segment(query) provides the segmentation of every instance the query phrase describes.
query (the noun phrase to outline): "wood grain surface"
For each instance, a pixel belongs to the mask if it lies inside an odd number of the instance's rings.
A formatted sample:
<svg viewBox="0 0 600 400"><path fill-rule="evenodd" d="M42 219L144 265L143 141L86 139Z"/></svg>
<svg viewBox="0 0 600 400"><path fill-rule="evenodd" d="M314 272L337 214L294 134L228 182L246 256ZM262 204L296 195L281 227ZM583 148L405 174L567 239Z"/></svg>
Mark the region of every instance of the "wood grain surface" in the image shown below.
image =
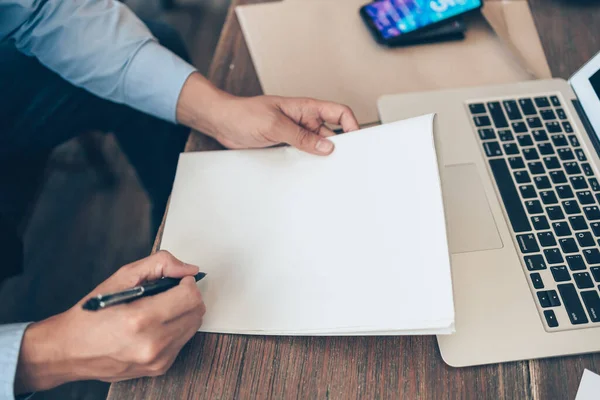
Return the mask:
<svg viewBox="0 0 600 400"><path fill-rule="evenodd" d="M197 334L184 348L172 369L163 377L141 379L113 384L108 399L207 399L254 398L350 399L359 398L479 399L574 399L584 367L600 372L600 354L519 362L459 369L448 367L442 360L434 337L364 337L334 338L274 337ZM529 0L553 76L567 78L600 49L600 5L593 1L557 0ZM233 10L236 5L257 2L261 0L235 0L229 12L209 75L216 85L234 94L246 96L261 94L260 86L238 23ZM220 148L213 140L198 134L189 139L187 151Z"/></svg>

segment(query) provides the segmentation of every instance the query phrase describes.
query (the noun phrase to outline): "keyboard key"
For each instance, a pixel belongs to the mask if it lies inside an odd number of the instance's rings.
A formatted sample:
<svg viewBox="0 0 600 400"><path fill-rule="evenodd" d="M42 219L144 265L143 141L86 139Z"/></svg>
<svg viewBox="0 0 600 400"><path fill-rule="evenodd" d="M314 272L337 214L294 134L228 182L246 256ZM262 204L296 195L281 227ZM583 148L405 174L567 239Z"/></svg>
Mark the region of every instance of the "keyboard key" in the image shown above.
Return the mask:
<svg viewBox="0 0 600 400"><path fill-rule="evenodd" d="M509 157L508 160L511 168L514 169L518 169L525 168L524 159L523 161L522 157Z"/></svg>
<svg viewBox="0 0 600 400"><path fill-rule="evenodd" d="M541 232L537 233L538 240L541 246L546 247L554 246L556 245L556 241L552 232L548 231L549 232Z"/></svg>
<svg viewBox="0 0 600 400"><path fill-rule="evenodd" d="M578 232L575 236L580 246L581 247L585 248L586 247L592 247L596 245L594 238L590 232Z"/></svg>
<svg viewBox="0 0 600 400"><path fill-rule="evenodd" d="M516 239L521 251L523 254L527 254L537 252L539 252L540 249L535 238L534 234L526 234L524 235L516 235Z"/></svg>
<svg viewBox="0 0 600 400"><path fill-rule="evenodd" d="M566 185L556 186L556 192L561 199L567 199L574 198L574 194L570 186Z"/></svg>
<svg viewBox="0 0 600 400"><path fill-rule="evenodd" d="M551 183L547 176L541 175L539 176L534 177L534 182L538 190L539 189L547 189L551 187Z"/></svg>
<svg viewBox="0 0 600 400"><path fill-rule="evenodd" d="M557 285L563 303L567 311L570 320L573 325L576 325L588 323L588 319L586 315L574 285L570 283Z"/></svg>
<svg viewBox="0 0 600 400"><path fill-rule="evenodd" d="M513 100L505 100L507 101L503 101L504 111L505 109L507 115L510 120L518 120L522 118L522 115L517 105L517 102Z"/></svg>
<svg viewBox="0 0 600 400"><path fill-rule="evenodd" d="M556 96L550 96L551 104L557 107L561 106L561 104L559 98Z"/></svg>
<svg viewBox="0 0 600 400"><path fill-rule="evenodd" d="M575 190L579 190L588 188L587 182L583 176L571 176L573 177L569 177L570 182L572 186Z"/></svg>
<svg viewBox="0 0 600 400"><path fill-rule="evenodd" d="M597 248L594 248L590 249L586 249L582 251L585 258L588 264L600 264L600 252Z"/></svg>
<svg viewBox="0 0 600 400"><path fill-rule="evenodd" d="M600 223L596 222L594 222L590 224L591 227L595 237L600 237Z"/></svg>
<svg viewBox="0 0 600 400"><path fill-rule="evenodd" d="M550 303L552 307L560 306L561 304L559 297L556 291L554 290L550 290L548 291L547 291L549 299L550 299Z"/></svg>
<svg viewBox="0 0 600 400"><path fill-rule="evenodd" d="M527 125L528 125L530 129L540 128L543 126L541 120L537 117L529 117L526 119Z"/></svg>
<svg viewBox="0 0 600 400"><path fill-rule="evenodd" d="M585 305L589 315L592 322L600 322L600 297L597 291L592 290L590 291L582 291L581 296Z"/></svg>
<svg viewBox="0 0 600 400"><path fill-rule="evenodd" d="M576 162L566 162L564 165L566 173L570 175L580 174L581 172L581 170Z"/></svg>
<svg viewBox="0 0 600 400"><path fill-rule="evenodd" d="M473 104L469 104L469 109L472 114L482 114L486 112L486 110L484 104L480 103L475 103Z"/></svg>
<svg viewBox="0 0 600 400"><path fill-rule="evenodd" d="M530 183L531 179L529 175L526 170L521 170L523 171L518 171L514 172L515 181L519 184ZM593 203L593 199L592 197L592 201Z"/></svg>
<svg viewBox="0 0 600 400"><path fill-rule="evenodd" d="M559 325L554 312L553 310L545 310L543 311L548 327L553 328L558 327Z"/></svg>
<svg viewBox="0 0 600 400"><path fill-rule="evenodd" d="M538 145L538 149L541 155L550 155L555 153L554 150L553 146L549 143L543 143Z"/></svg>
<svg viewBox="0 0 600 400"><path fill-rule="evenodd" d="M600 186L596 178L590 178L589 181L589 183L593 191L596 192L600 191Z"/></svg>
<svg viewBox="0 0 600 400"><path fill-rule="evenodd" d="M537 255L525 256L524 258L526 266L529 271L535 271L547 269L547 267L543 257L539 254Z"/></svg>
<svg viewBox="0 0 600 400"><path fill-rule="evenodd" d="M519 99L518 102L521 108L521 109L525 115L532 115L536 114L536 110L531 99L525 98L523 99Z"/></svg>
<svg viewBox="0 0 600 400"><path fill-rule="evenodd" d="M563 238L558 240L560 246L562 250L565 254L574 253L578 253L579 249L574 239L570 238Z"/></svg>
<svg viewBox="0 0 600 400"><path fill-rule="evenodd" d="M548 191L541 191L540 193L540 197L542 201L543 204L546 205L557 204L558 202L557 196L556 196L555 192L551 190L546 190Z"/></svg>
<svg viewBox="0 0 600 400"><path fill-rule="evenodd" d="M551 156L547 156L543 158L544 164L545 164L547 169L557 169L561 168L560 162L559 161L557 157Z"/></svg>
<svg viewBox="0 0 600 400"><path fill-rule="evenodd" d="M535 103L539 108L550 107L550 103L547 97L538 97L534 99L535 101Z"/></svg>
<svg viewBox="0 0 600 400"><path fill-rule="evenodd" d="M533 186L531 185L523 185L519 187L520 193L521 191L521 196L525 199L533 198L537 197L536 192Z"/></svg>
<svg viewBox="0 0 600 400"><path fill-rule="evenodd" d="M574 201L564 201L562 204L566 214L570 215L574 214L578 214L582 211L581 210L578 204Z"/></svg>
<svg viewBox="0 0 600 400"><path fill-rule="evenodd" d="M496 138L495 131L491 128L486 128L482 129L479 129L478 132L479 136L481 140L487 140L494 139Z"/></svg>
<svg viewBox="0 0 600 400"><path fill-rule="evenodd" d="M550 227L547 218L544 216L535 216L530 218L534 227L534 229L538 230L542 230L549 229Z"/></svg>
<svg viewBox="0 0 600 400"><path fill-rule="evenodd" d="M508 123L505 116L501 106L499 102L490 102L486 104L493 121L496 128L504 128L508 127Z"/></svg>
<svg viewBox="0 0 600 400"><path fill-rule="evenodd" d="M528 165L529 170L532 175L536 175L545 173L545 171L544 167L542 163L538 161L534 161L536 162L529 162Z"/></svg>
<svg viewBox="0 0 600 400"><path fill-rule="evenodd" d="M531 136L528 134L524 134L526 135L517 135L517 141L518 141L520 146L524 147L533 145L533 141Z"/></svg>
<svg viewBox="0 0 600 400"><path fill-rule="evenodd" d="M584 164L581 164L581 168L582 168L585 175L588 176L593 176L593 171L590 165L591 164L586 163L582 163Z"/></svg>
<svg viewBox="0 0 600 400"><path fill-rule="evenodd" d="M545 110L541 110L540 113L542 119L547 120L555 120L556 118L556 116L553 110L552 109L549 109Z"/></svg>
<svg viewBox="0 0 600 400"><path fill-rule="evenodd" d="M546 130L550 133L558 133L562 132L562 130L561 126L558 122L554 121L552 121L546 123Z"/></svg>
<svg viewBox="0 0 600 400"><path fill-rule="evenodd" d="M551 305L549 297L547 291L538 291L537 294L538 300L539 302L541 307L546 308L551 307Z"/></svg>
<svg viewBox="0 0 600 400"><path fill-rule="evenodd" d="M600 282L600 267L591 267L590 269L593 277L596 282Z"/></svg>
<svg viewBox="0 0 600 400"><path fill-rule="evenodd" d="M570 256L566 256L566 259L570 269L573 271L585 270L586 266L584 261L581 255L572 255Z"/></svg>
<svg viewBox="0 0 600 400"><path fill-rule="evenodd" d="M567 161L576 159L571 149L569 148L561 148L557 150L557 153L559 157L562 161ZM490 142L493 143L495 142Z"/></svg>
<svg viewBox="0 0 600 400"><path fill-rule="evenodd" d="M583 272L579 273L575 273L573 274L573 278L578 288L581 289L593 288L594 284L590 276L587 272Z"/></svg>
<svg viewBox="0 0 600 400"><path fill-rule="evenodd" d="M568 138L569 141L573 147L579 147L580 145L580 144L576 136L574 135L570 135Z"/></svg>
<svg viewBox="0 0 600 400"><path fill-rule="evenodd" d="M494 141L490 141L488 142L484 142L483 145L485 152L488 157L500 156L502 155L502 151L498 142Z"/></svg>
<svg viewBox="0 0 600 400"><path fill-rule="evenodd" d="M556 109L556 113L559 119L560 118L562 120L567 119L567 117L563 109Z"/></svg>
<svg viewBox="0 0 600 400"><path fill-rule="evenodd" d="M594 204L595 202L594 196L592 194L589 190L584 190L586 191L577 192L577 194L578 202L583 205L590 204Z"/></svg>
<svg viewBox="0 0 600 400"><path fill-rule="evenodd" d="M539 214L543 213L543 210L541 204L538 200L529 200L525 202L526 207L529 214Z"/></svg>
<svg viewBox="0 0 600 400"><path fill-rule="evenodd" d="M585 206L587 207L583 207L584 212L586 216L589 221L593 221L600 220L600 209L596 206Z"/></svg>
<svg viewBox="0 0 600 400"><path fill-rule="evenodd" d="M530 278L532 282L533 287L536 289L543 289L544 287L543 281L539 273L535 272L530 274Z"/></svg>
<svg viewBox="0 0 600 400"><path fill-rule="evenodd" d="M567 133L573 133L573 129L571 125L568 121L565 121L562 123L564 131Z"/></svg>
<svg viewBox="0 0 600 400"><path fill-rule="evenodd" d="M546 211L550 220L561 220L565 218L564 214L560 206L551 206L546 208Z"/></svg>
<svg viewBox="0 0 600 400"><path fill-rule="evenodd" d="M579 216L572 216L568 218L571 225L571 228L575 231L585 230L589 228L588 227L587 224L585 220L582 216L578 215Z"/></svg>
<svg viewBox="0 0 600 400"><path fill-rule="evenodd" d="M511 124L512 128L515 133L524 133L528 131L527 127L524 122L520 121L516 122L511 122Z"/></svg>
<svg viewBox="0 0 600 400"><path fill-rule="evenodd" d="M507 143L503 144L504 152L507 155L514 155L519 154L519 149L515 142L511 142L513 143Z"/></svg>
<svg viewBox="0 0 600 400"><path fill-rule="evenodd" d="M569 236L571 233L571 231L567 223L563 221L564 222L558 222L552 223L553 230L555 231L556 236L561 237L565 236Z"/></svg>
<svg viewBox="0 0 600 400"><path fill-rule="evenodd" d="M498 135L501 141L510 141L514 140L514 138L511 130L505 129L506 130L502 130L498 131Z"/></svg>
<svg viewBox="0 0 600 400"><path fill-rule="evenodd" d="M491 126L491 121L489 117L484 115L480 115L482 116L475 116L473 119L475 126L479 127L490 126Z"/></svg>
<svg viewBox="0 0 600 400"><path fill-rule="evenodd" d="M575 152L577 159L578 160L581 162L587 161L587 159L583 150L581 149L576 149Z"/></svg>
<svg viewBox="0 0 600 400"><path fill-rule="evenodd" d="M544 252L545 257L548 264L559 264L563 262L563 257L561 252L559 248L556 248L552 249L545 249Z"/></svg>
<svg viewBox="0 0 600 400"><path fill-rule="evenodd" d="M537 129L532 132L533 138L534 138L536 142L545 141L549 140L548 136L545 130L543 129Z"/></svg>
<svg viewBox="0 0 600 400"><path fill-rule="evenodd" d="M549 174L553 183L556 184L566 183L567 181L566 175L565 175L563 171L553 171Z"/></svg>
<svg viewBox="0 0 600 400"><path fill-rule="evenodd" d="M561 282L570 281L571 279L570 274L566 266L560 266L556 267L551 267L550 269L554 278L555 282Z"/></svg>
<svg viewBox="0 0 600 400"><path fill-rule="evenodd" d="M516 188L505 160L503 159L493 159L489 161L492 172L496 181L497 186L502 198L505 208L510 220L513 230L517 233L531 231L531 226L524 209L518 192ZM535 190L531 186L531 190Z"/></svg>
<svg viewBox="0 0 600 400"><path fill-rule="evenodd" d="M558 135L553 135L551 138L554 145L558 147L563 146L567 146L568 144L568 142L565 136L566 135L560 134Z"/></svg>

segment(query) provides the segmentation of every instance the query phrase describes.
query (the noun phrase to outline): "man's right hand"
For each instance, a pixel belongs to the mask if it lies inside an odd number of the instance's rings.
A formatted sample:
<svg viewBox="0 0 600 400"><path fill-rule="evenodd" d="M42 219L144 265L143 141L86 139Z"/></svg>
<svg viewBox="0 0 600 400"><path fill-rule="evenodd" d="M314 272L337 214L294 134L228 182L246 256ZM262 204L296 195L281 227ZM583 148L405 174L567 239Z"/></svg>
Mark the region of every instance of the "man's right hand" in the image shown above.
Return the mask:
<svg viewBox="0 0 600 400"><path fill-rule="evenodd" d="M93 379L112 382L145 376L157 376L166 372L183 346L195 333L201 325L205 307L193 276L199 268L181 262L167 252L162 251L147 258L123 267L68 311L29 326L24 334L15 381L15 394L45 390L70 381ZM163 277L183 278L178 286L158 295L141 299L131 303L115 306L95 312L83 310L82 305L85 300L98 294L119 291Z"/></svg>

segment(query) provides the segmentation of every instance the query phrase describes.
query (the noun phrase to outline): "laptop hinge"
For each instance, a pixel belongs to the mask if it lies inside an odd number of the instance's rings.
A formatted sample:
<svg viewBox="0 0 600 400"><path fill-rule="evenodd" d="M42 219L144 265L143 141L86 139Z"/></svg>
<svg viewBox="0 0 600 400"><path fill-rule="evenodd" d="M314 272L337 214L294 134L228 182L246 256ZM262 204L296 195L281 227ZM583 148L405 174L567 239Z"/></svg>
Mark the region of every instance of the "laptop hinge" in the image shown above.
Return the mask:
<svg viewBox="0 0 600 400"><path fill-rule="evenodd" d="M579 101L575 99L572 102L574 107L577 112L582 123L597 153L598 157L600 157L600 140L597 135L595 131L587 117Z"/></svg>

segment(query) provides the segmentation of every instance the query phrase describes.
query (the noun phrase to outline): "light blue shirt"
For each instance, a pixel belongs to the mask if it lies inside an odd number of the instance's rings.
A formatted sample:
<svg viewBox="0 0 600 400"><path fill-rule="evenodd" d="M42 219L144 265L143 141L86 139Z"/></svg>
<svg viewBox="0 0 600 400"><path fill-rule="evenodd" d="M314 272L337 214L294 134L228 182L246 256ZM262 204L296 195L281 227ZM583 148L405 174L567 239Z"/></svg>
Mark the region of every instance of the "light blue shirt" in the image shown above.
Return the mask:
<svg viewBox="0 0 600 400"><path fill-rule="evenodd" d="M183 60L159 44L144 24L124 5L113 0L0 0L0 41L13 41L18 50L25 54L36 57L41 63L73 84L111 101L124 104L166 120L176 122L176 105L184 82L195 69ZM27 324L0 325L0 400L14 399L14 380L22 338Z"/></svg>

